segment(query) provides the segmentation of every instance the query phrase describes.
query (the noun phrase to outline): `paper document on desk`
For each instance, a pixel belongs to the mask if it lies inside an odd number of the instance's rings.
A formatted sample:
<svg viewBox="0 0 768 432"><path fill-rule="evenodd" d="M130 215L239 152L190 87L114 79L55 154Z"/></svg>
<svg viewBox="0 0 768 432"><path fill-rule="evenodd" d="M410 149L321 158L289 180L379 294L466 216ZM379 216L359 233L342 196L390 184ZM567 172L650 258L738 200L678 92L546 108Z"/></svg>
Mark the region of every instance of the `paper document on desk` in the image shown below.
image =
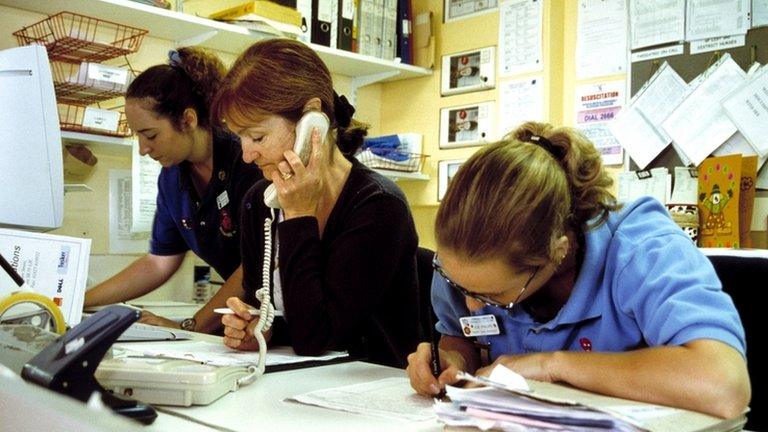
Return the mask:
<svg viewBox="0 0 768 432"><path fill-rule="evenodd" d="M432 399L417 395L411 387L407 378L401 378L389 378L371 382L315 391L295 396L287 400L337 410L393 419L398 419L412 421L426 421L435 419L435 415L432 409Z"/></svg>
<svg viewBox="0 0 768 432"><path fill-rule="evenodd" d="M258 352L238 351L230 348L220 343L215 343L200 341L193 342L175 342L171 344L143 343L133 343L119 345L125 350L125 355L135 355L193 360L216 366L237 366L254 364L258 363L259 357ZM325 361L348 356L346 352L331 351L322 356L297 356L290 347L268 348L266 363L266 367L312 361Z"/></svg>
<svg viewBox="0 0 768 432"><path fill-rule="evenodd" d="M646 431L657 432L674 430L680 432L739 430L746 420L744 415L725 420L695 412L595 394L558 384L527 380L527 385L519 383L522 377L508 370L501 374L496 373L498 368L507 369L498 365L489 378L477 377L460 373L459 378L490 386L467 389L447 386L447 395L451 398L451 403L435 402L435 410L440 421L450 426L473 426L485 429L492 428L515 430L532 427L542 430L571 430L575 428L604 428L621 431ZM520 379L512 379L515 375Z"/></svg>
<svg viewBox="0 0 768 432"><path fill-rule="evenodd" d="M91 239L54 235L0 228L0 251L33 292L49 297L60 309L68 326L76 326L81 320L91 244ZM10 293L10 291L3 291L0 286L0 298Z"/></svg>

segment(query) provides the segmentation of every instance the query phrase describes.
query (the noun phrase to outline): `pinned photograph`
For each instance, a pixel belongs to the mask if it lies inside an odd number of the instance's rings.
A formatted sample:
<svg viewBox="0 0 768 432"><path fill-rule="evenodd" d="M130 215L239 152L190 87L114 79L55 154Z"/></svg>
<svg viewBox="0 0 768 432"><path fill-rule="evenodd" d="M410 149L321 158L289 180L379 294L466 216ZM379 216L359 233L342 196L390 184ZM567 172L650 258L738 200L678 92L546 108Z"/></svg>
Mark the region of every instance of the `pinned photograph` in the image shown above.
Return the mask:
<svg viewBox="0 0 768 432"><path fill-rule="evenodd" d="M492 102L484 102L477 104L445 108L441 109L440 141L439 145L440 149L449 148L462 147L486 144L490 139L490 133L493 129L491 124L493 104Z"/></svg>
<svg viewBox="0 0 768 432"><path fill-rule="evenodd" d="M495 88L495 47L488 47L480 49L443 56L441 82L441 96L449 95Z"/></svg>
<svg viewBox="0 0 768 432"><path fill-rule="evenodd" d="M456 159L454 160L444 160L438 162L438 201L442 200L450 183L460 167L467 159Z"/></svg>
<svg viewBox="0 0 768 432"><path fill-rule="evenodd" d="M498 0L444 0L444 18L445 22L455 21L490 12L496 10L498 7Z"/></svg>

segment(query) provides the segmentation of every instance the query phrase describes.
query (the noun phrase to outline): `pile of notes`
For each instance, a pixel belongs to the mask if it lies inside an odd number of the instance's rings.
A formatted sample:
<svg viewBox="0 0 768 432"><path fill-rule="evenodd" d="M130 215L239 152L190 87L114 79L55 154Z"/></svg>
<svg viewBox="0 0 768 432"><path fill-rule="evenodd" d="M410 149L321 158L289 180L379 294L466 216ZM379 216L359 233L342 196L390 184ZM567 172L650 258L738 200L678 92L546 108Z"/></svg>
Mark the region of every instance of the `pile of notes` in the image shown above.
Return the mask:
<svg viewBox="0 0 768 432"><path fill-rule="evenodd" d="M484 430L520 431L524 430L553 431L669 431L738 430L746 421L743 415L733 419L725 420L689 411L599 395L556 384L526 380L519 375L502 366L497 366L488 378L459 373L459 378L485 386L473 388L446 387L450 402L435 401L434 408L439 420L451 428L473 427Z"/></svg>
<svg viewBox="0 0 768 432"><path fill-rule="evenodd" d="M533 428L537 430L560 430L576 428L583 430L603 429L625 431L637 431L644 430L610 414L603 412L572 402L559 402L537 399L535 395L527 395L489 387L470 389L449 387L447 394L453 402L438 402L435 406L435 410L440 420L450 426L472 426L485 430L489 428L507 430L522 430L522 427Z"/></svg>

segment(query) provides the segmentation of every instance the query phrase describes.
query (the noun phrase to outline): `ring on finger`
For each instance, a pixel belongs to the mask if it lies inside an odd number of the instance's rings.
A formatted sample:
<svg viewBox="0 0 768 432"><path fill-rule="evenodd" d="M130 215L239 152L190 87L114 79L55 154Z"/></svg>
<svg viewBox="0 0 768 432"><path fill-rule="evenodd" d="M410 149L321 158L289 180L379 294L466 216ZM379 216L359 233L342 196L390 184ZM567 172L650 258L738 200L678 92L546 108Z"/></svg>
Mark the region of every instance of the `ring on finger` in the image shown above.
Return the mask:
<svg viewBox="0 0 768 432"><path fill-rule="evenodd" d="M293 177L294 174L291 172L281 172L281 176L283 180L287 180Z"/></svg>

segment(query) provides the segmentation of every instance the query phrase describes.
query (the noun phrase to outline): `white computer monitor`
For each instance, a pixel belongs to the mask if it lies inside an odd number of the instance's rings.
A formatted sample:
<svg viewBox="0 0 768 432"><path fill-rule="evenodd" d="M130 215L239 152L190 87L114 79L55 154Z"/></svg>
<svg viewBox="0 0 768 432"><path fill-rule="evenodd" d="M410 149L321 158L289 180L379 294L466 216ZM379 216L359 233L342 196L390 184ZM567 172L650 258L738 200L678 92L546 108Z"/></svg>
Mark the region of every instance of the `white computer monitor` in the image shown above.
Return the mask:
<svg viewBox="0 0 768 432"><path fill-rule="evenodd" d="M63 218L63 177L62 148L56 101L50 66L45 48L36 45L0 50L0 226L36 230L48 230L61 227Z"/></svg>

